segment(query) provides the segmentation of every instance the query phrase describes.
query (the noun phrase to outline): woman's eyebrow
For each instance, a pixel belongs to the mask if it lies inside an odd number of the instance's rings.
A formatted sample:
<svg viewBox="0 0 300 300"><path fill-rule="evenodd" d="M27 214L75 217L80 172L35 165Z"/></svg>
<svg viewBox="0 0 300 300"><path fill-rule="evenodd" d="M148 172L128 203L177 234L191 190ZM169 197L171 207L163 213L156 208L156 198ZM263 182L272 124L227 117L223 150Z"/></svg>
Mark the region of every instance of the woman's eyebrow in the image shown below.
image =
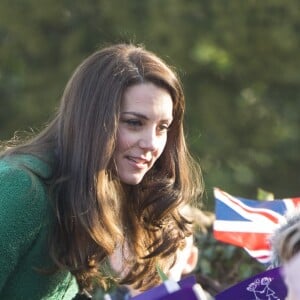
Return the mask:
<svg viewBox="0 0 300 300"><path fill-rule="evenodd" d="M134 112L127 111L129 112L124 111L126 112L121 112L121 115L129 115L145 120L149 120L149 118L145 115L140 113ZM173 122L173 118L169 119L168 118L166 119L160 120L163 122L167 122L171 124Z"/></svg>
<svg viewBox="0 0 300 300"><path fill-rule="evenodd" d="M129 112L121 112L122 115L125 115L123 114L128 115L126 114L130 115L134 115L133 116L147 120L148 120L150 119L146 116L142 114L136 112L132 112L128 111Z"/></svg>

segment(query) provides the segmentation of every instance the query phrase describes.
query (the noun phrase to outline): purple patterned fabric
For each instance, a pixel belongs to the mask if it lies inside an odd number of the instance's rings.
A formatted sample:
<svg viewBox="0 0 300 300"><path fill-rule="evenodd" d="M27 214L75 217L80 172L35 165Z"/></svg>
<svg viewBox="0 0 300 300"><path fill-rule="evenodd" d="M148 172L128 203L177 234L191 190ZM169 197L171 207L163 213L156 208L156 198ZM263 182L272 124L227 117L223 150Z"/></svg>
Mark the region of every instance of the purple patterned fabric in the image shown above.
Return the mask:
<svg viewBox="0 0 300 300"><path fill-rule="evenodd" d="M274 268L258 274L243 281L225 290L216 296L215 300L231 300L235 299L250 300L284 300L287 295L287 289L281 276L281 268Z"/></svg>
<svg viewBox="0 0 300 300"><path fill-rule="evenodd" d="M169 294L163 297L159 298L159 300L199 300L195 293L191 287L187 288L183 288L171 294Z"/></svg>
<svg viewBox="0 0 300 300"><path fill-rule="evenodd" d="M178 282L167 281L158 286L151 289L143 293L132 298L132 300L180 300L184 299L191 300L200 300L196 297L192 288L196 281L194 276L190 276L183 279ZM177 289L170 293L170 286Z"/></svg>

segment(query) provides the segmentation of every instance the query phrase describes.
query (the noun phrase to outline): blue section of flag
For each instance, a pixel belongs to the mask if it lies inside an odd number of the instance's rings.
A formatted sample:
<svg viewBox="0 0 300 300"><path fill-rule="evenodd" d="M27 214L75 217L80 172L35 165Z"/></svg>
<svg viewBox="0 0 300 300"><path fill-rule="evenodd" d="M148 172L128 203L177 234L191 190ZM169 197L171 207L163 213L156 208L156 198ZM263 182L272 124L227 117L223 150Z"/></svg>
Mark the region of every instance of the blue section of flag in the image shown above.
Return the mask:
<svg viewBox="0 0 300 300"><path fill-rule="evenodd" d="M271 212L276 212L281 215L284 215L286 211L286 207L282 200L264 201L252 200L244 198L239 197L235 197L235 199L239 200L243 204L249 208L254 209L265 209L273 211ZM220 199L216 198L215 206L216 218L220 220L243 221L247 221L248 219L244 217L238 212L233 208L225 204Z"/></svg>

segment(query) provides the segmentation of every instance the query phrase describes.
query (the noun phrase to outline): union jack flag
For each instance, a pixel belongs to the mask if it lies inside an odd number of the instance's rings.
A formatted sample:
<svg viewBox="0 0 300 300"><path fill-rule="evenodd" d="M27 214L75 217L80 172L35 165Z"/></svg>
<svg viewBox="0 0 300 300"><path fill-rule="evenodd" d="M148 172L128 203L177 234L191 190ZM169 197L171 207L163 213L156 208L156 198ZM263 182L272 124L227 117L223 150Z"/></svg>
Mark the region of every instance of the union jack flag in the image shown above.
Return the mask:
<svg viewBox="0 0 300 300"><path fill-rule="evenodd" d="M276 228L285 221L285 215L293 211L300 206L300 197L294 198L278 199L270 201L264 201L252 200L239 197L235 197L225 192L218 188L214 188L214 196L216 201L215 210L216 219L214 222L214 236L217 240L243 248L247 251L249 255L255 258L262 263L269 263L271 258L269 238Z"/></svg>

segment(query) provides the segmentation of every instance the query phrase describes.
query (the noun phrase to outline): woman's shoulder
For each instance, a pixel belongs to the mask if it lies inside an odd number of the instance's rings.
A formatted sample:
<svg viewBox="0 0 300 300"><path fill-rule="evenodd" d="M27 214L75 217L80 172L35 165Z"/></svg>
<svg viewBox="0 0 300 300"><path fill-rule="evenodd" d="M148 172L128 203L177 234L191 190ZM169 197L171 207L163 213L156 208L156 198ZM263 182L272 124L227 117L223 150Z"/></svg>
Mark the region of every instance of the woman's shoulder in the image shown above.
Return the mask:
<svg viewBox="0 0 300 300"><path fill-rule="evenodd" d="M30 155L13 155L0 158L0 206L5 210L7 209L13 213L12 209L16 209L18 211L26 210L30 209L32 213L40 214L45 209L48 204L47 197L47 188L44 179L50 176L50 167L45 162L38 158Z"/></svg>
<svg viewBox="0 0 300 300"><path fill-rule="evenodd" d="M3 156L0 160L0 173L5 172L19 174L20 176L28 174L30 172L42 178L48 178L51 174L51 166L49 158L45 159L40 158L36 156L28 154L12 154L14 155Z"/></svg>

